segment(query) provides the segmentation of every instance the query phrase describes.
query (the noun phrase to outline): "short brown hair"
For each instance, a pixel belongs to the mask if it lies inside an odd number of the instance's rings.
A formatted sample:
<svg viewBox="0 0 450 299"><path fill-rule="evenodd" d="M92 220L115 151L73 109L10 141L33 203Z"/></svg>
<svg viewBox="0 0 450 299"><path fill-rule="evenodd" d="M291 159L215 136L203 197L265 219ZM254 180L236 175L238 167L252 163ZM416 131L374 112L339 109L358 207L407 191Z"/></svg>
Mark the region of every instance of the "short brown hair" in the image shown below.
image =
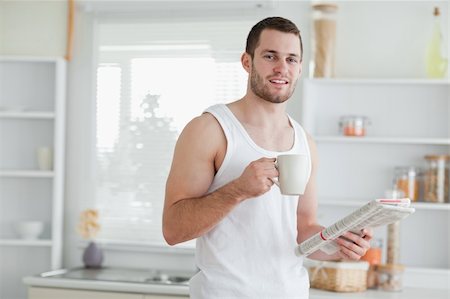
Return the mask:
<svg viewBox="0 0 450 299"><path fill-rule="evenodd" d="M269 17L260 21L254 25L248 35L247 40L246 47L246 51L253 59L254 55L254 52L259 43L261 32L265 29L272 29L286 33L292 33L298 36L300 41L300 48L301 52L300 60L302 60L303 54L303 46L300 31L296 25L291 21L287 19L280 17Z"/></svg>

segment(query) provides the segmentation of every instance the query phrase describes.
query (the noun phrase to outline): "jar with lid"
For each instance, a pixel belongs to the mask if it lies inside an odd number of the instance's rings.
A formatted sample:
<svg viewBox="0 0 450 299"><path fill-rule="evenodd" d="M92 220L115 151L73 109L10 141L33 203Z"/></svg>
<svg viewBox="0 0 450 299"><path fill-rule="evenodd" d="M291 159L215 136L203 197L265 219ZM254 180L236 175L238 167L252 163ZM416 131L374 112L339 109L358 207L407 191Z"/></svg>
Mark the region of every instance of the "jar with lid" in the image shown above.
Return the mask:
<svg viewBox="0 0 450 299"><path fill-rule="evenodd" d="M400 264L383 264L377 266L378 282L378 287L383 290L388 291L402 291L402 278L404 270L404 266Z"/></svg>
<svg viewBox="0 0 450 299"><path fill-rule="evenodd" d="M422 174L422 170L417 167L409 166L411 167L396 167L394 171L394 177L395 175L394 182L396 188L403 191L405 197L407 197L416 202L419 200L420 194L420 182Z"/></svg>
<svg viewBox="0 0 450 299"><path fill-rule="evenodd" d="M342 135L347 136L356 136L361 137L366 135L366 129L369 124L370 124L370 120L367 117L363 116L347 115L341 117L339 123L340 131Z"/></svg>
<svg viewBox="0 0 450 299"><path fill-rule="evenodd" d="M428 155L424 157L427 162L427 168L425 172L424 183L424 199L426 202L443 203L449 203L449 167L450 155Z"/></svg>
<svg viewBox="0 0 450 299"><path fill-rule="evenodd" d="M313 22L313 38L312 43L313 47L312 52L313 61L311 63L311 68L313 77L326 77L330 78L335 76L336 27L337 11L338 8L336 4L326 3L316 4L312 6L313 10L312 14Z"/></svg>

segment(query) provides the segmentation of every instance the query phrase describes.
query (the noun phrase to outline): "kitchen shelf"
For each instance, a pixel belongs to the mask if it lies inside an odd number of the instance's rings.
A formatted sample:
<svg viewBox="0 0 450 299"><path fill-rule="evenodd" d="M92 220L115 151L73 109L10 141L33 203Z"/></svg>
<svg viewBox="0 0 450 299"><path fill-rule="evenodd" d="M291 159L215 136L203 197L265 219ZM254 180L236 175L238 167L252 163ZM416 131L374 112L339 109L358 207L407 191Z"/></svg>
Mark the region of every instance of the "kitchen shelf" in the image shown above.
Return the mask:
<svg viewBox="0 0 450 299"><path fill-rule="evenodd" d="M54 112L46 111L0 111L0 119L34 119L38 120L42 119L44 120L46 119L51 120L55 118L55 114Z"/></svg>
<svg viewBox="0 0 450 299"><path fill-rule="evenodd" d="M419 144L428 145L450 145L450 138L424 138L394 137L371 137L367 136L361 137L335 136L316 136L314 139L318 142L324 142L347 143L369 143L392 144L414 144L421 145Z"/></svg>
<svg viewBox="0 0 450 299"><path fill-rule="evenodd" d="M354 200L344 200L336 198L337 199L329 199L319 200L318 204L324 206L349 207L356 208L361 206L368 201ZM450 204L446 203L435 203L417 202L413 202L411 206L418 210L433 210L450 211Z"/></svg>
<svg viewBox="0 0 450 299"><path fill-rule="evenodd" d="M385 78L368 78L364 79L356 78L316 78L312 79L306 79L306 80L321 84L335 84L339 85L346 84L355 84L359 85L363 84L372 85L408 85L450 85L450 80L446 78L447 79L437 79L415 78L391 78L393 79Z"/></svg>
<svg viewBox="0 0 450 299"><path fill-rule="evenodd" d="M19 239L0 239L0 246L31 246L44 247L48 247L52 246L52 240L48 239L27 240Z"/></svg>
<svg viewBox="0 0 450 299"><path fill-rule="evenodd" d="M450 79L365 79L343 78L341 79L308 79L303 82L302 117L302 126L315 138L320 162L320 168L317 174L318 194L321 218L325 221L333 219L361 206L371 199L382 195L386 190L391 188L395 167L402 166L426 167L424 156L432 154L447 154L450 147L450 130L448 126L448 116L450 112ZM405 221L406 229L402 231L401 248L402 263L408 266L450 268L449 252L449 236L448 217L450 213L450 204L415 202L411 205L416 209L416 214ZM363 137L341 136L338 132L340 118L346 115L361 115L369 118L371 124L367 129L368 135ZM421 244L417 244L416 234L421 231L436 231L436 234L424 234ZM425 259L418 254L426 249L429 253ZM386 236L381 229L378 237L386 241ZM441 245L431 248L426 244L437 244ZM416 248L415 252L407 249L412 247Z"/></svg>
<svg viewBox="0 0 450 299"><path fill-rule="evenodd" d="M0 225L0 244L2 271L0 275L0 285L5 286L0 293L0 297L17 298L26 298L18 293L23 277L28 274L62 268L63 238L64 191L66 86L66 61L60 57L0 56L0 132L1 147L0 152L0 218L5 224L23 220L37 219L47 224L47 234L38 239L20 239L16 236L12 225ZM52 170L47 171L38 169L37 150L41 147L52 148ZM24 266L17 267L17 261L23 261Z"/></svg>
<svg viewBox="0 0 450 299"><path fill-rule="evenodd" d="M54 176L54 172L52 171L30 170L0 170L0 177L23 178L53 178Z"/></svg>

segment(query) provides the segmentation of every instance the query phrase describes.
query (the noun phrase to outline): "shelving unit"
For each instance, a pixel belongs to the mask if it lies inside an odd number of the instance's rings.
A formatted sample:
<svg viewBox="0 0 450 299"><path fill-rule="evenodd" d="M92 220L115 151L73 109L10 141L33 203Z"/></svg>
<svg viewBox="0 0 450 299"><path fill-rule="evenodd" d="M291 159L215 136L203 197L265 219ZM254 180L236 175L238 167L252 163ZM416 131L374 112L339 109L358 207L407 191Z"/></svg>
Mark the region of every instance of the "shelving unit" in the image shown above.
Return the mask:
<svg viewBox="0 0 450 299"><path fill-rule="evenodd" d="M60 57L22 57L0 56L0 137L1 143L0 154L0 262L2 269L0 276L0 298L14 298L25 295L21 277L62 267L62 246L64 170L65 116L65 100L66 62ZM20 239L14 230L15 222L30 220L44 222L44 232L37 240ZM50 147L53 151L53 170L40 170L38 167L36 149L41 146ZM19 261L24 266L17 267Z"/></svg>
<svg viewBox="0 0 450 299"><path fill-rule="evenodd" d="M302 122L305 128L314 138L317 144L319 159L318 181L319 211L318 216L321 223L330 224L357 207L372 199L383 197L386 190L392 188L395 167L400 166L425 167L424 156L428 154L450 154L450 130L448 118L450 114L450 80L402 79L305 79L303 85L303 97ZM416 209L416 213L401 223L401 262L410 267L450 269L449 253L450 233L450 203L439 204L418 202L412 204ZM368 117L371 122L364 137L350 137L339 135L339 118L345 115L360 115ZM386 240L385 228L375 229L376 237Z"/></svg>

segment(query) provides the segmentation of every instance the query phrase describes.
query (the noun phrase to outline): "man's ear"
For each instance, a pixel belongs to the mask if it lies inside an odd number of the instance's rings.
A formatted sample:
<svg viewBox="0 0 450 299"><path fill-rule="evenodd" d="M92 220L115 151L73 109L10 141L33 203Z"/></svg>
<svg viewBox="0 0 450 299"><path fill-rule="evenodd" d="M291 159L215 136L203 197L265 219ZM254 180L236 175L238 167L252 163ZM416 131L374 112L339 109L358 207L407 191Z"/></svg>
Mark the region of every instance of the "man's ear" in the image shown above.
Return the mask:
<svg viewBox="0 0 450 299"><path fill-rule="evenodd" d="M251 57L248 53L244 52L241 56L241 63L243 67L246 71L248 73L250 73L251 63Z"/></svg>

